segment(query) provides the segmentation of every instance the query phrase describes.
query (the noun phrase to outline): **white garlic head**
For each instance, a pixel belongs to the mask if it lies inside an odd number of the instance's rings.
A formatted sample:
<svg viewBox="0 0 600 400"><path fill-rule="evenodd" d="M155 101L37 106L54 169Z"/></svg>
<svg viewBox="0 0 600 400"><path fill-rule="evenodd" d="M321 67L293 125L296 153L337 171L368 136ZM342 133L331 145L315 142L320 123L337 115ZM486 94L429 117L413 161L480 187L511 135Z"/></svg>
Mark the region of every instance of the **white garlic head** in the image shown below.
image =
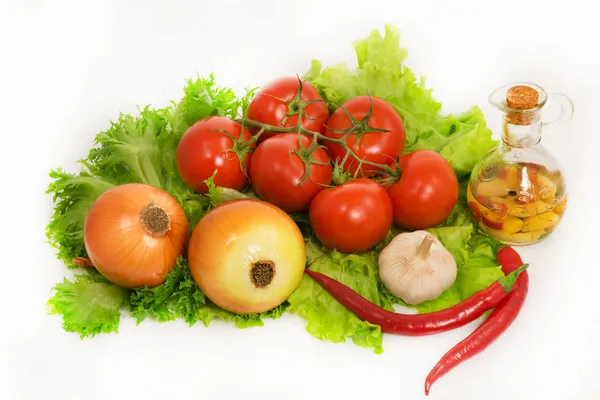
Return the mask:
<svg viewBox="0 0 600 400"><path fill-rule="evenodd" d="M393 294L409 304L416 304L437 298L441 293L452 285L456 279L457 273L457 264L452 255L447 251L439 240L429 232L423 230L398 234L380 253L378 261L380 278L387 289Z"/></svg>

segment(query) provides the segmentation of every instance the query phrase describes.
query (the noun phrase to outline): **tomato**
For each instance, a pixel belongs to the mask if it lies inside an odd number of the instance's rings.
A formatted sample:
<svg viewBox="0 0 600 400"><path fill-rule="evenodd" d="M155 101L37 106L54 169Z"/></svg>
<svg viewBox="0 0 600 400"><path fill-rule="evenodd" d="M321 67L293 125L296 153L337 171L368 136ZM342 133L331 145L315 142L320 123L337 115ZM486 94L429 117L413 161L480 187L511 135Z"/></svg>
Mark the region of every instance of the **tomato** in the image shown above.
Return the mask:
<svg viewBox="0 0 600 400"><path fill-rule="evenodd" d="M400 179L389 187L388 192L393 205L394 224L400 227L412 230L424 229L434 227L443 222L450 214L458 199L458 181L455 173L450 164L439 154L430 150L417 150L400 158L400 165L402 172Z"/></svg>
<svg viewBox="0 0 600 400"><path fill-rule="evenodd" d="M198 192L205 193L209 190L204 181L212 176L215 170L218 170L214 182L218 186L242 190L248 185L247 175L252 153L247 151L243 156L243 163L246 173L242 170L238 156L233 152L227 152L234 147L234 141L225 133L219 130L227 131L233 138L239 139L242 134L242 142L248 142L252 137L250 132L246 129L242 130L242 126L229 118L218 116L206 118L197 122L188 129L179 142L176 153L176 162L179 173L186 184ZM248 146L253 148L254 144Z"/></svg>
<svg viewBox="0 0 600 400"><path fill-rule="evenodd" d="M269 82L257 91L247 110L248 119L275 126L292 127L298 124L298 102L294 100L300 86L300 82L297 77L282 77ZM329 114L326 102L316 102L306 106L304 110L305 116L302 121L302 126L308 130L322 133ZM322 100L321 96L310 82L302 81L301 101ZM259 143L270 137L277 135L277 133L265 132L259 137Z"/></svg>
<svg viewBox="0 0 600 400"><path fill-rule="evenodd" d="M313 198L331 182L332 176L332 166L326 152L323 148L319 148L311 155L311 159L319 163L310 163L310 175L302 181L306 168L298 153L289 153L293 150L299 150L299 137L297 133L285 133L270 138L259 144L253 156L250 172L251 183L257 194L266 201L271 203L288 212L297 212L307 210ZM307 136L301 136L303 149L307 149L312 144L312 139Z"/></svg>
<svg viewBox="0 0 600 400"><path fill-rule="evenodd" d="M366 178L360 178L334 188L325 189L314 198L309 210L309 219L315 235L325 247L347 253L353 253L368 250L383 240L391 228L393 212L392 203L385 189L375 182Z"/></svg>
<svg viewBox="0 0 600 400"><path fill-rule="evenodd" d="M356 134L351 134L346 140L346 144L360 159L379 164L393 166L398 157L404 149L406 136L404 124L401 118L392 106L383 100L375 97L361 96L350 99L334 112L328 120L324 135L328 137L338 139L343 137L346 133L334 131L351 129L353 124L347 113L359 121L359 129ZM332 159L341 163L346 153L343 147L338 144L324 142ZM359 164L351 155L343 166L343 170L354 175ZM363 176L372 176L377 174L379 169L372 166L362 165L361 170ZM368 129L373 128L386 130L389 132L373 132ZM372 115L366 120L365 118L372 106Z"/></svg>

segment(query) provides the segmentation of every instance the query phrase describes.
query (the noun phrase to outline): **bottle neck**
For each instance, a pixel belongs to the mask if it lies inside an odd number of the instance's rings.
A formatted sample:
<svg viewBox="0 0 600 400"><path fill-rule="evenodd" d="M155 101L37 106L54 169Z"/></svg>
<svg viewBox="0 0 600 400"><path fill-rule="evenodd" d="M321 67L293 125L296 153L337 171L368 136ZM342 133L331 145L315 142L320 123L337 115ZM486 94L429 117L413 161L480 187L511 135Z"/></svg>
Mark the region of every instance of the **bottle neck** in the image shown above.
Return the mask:
<svg viewBox="0 0 600 400"><path fill-rule="evenodd" d="M541 141L542 125L539 110L531 113L507 113L503 122L502 136L502 140L505 146L519 148L527 148L535 146Z"/></svg>

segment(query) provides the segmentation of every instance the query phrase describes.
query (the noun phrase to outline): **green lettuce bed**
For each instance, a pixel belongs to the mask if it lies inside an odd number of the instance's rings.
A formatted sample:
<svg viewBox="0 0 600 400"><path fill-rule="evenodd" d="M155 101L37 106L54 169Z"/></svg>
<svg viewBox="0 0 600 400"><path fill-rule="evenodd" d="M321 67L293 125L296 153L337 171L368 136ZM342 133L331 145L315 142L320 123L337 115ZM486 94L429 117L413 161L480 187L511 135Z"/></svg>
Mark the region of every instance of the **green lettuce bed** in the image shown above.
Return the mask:
<svg viewBox="0 0 600 400"><path fill-rule="evenodd" d="M139 323L148 317L162 322L182 319L190 325L200 321L207 327L214 318L229 321L239 328L263 325L263 318L278 318L288 311L307 320L307 332L319 339L340 342L350 339L357 345L371 348L377 353L382 352L382 333L378 326L361 321L306 276L287 302L268 312L255 315L235 315L218 307L205 297L193 280L185 259L180 258L164 283L156 287L125 290L110 283L94 270L78 268L71 263L74 258L87 256L83 240L83 226L88 210L100 194L112 187L128 182L142 182L162 188L179 200L190 221L190 230L214 206L229 199L253 195L211 186L207 195L196 194L184 184L177 172L174 155L179 139L194 122L211 115L221 115L236 118L243 115L253 95L252 90L239 97L230 89L217 86L213 75L189 80L180 101L159 109L145 107L136 115L123 114L95 138L95 145L81 162L82 168L78 173L69 173L59 169L49 172L52 180L47 192L53 196L55 208L47 229L48 240L57 250L57 257L77 272L73 280L65 279L54 287L54 293L48 302L48 313L62 315L64 330L78 333L82 338L102 333L117 332L122 314L132 317ZM458 115L441 115L441 104L435 101L423 78L418 79L404 63L408 52L399 46L399 30L387 25L383 36L377 31L355 44L357 67L352 69L342 64L324 67L315 59L303 77L313 83L332 107L358 95L373 95L384 99L393 105L405 123L407 135L406 153L422 148L435 150L449 161L461 181L461 196L454 210L443 226L431 230L455 257L459 266L456 282L437 299L414 306L419 312L433 311L452 306L489 285L503 274L494 256L500 244L477 233L466 209L466 180L478 159L496 145L479 108L474 107ZM377 273L377 256L386 241L373 250L359 254L344 254L322 248L314 238L302 215L293 215L305 232L309 268L326 274L341 281L372 301L388 309L402 302L382 286ZM388 240L397 232L390 232Z"/></svg>

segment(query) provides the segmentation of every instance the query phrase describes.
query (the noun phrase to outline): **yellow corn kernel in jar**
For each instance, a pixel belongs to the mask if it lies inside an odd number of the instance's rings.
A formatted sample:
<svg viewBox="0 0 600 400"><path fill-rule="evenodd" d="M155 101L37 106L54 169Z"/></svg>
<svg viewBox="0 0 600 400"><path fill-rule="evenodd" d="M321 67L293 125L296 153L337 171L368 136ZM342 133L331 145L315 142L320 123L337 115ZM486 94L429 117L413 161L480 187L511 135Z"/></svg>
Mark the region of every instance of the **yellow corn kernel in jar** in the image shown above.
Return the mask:
<svg viewBox="0 0 600 400"><path fill-rule="evenodd" d="M542 230L549 230L556 226L560 219L559 215L555 213L551 212L547 212L542 214L525 218L523 221L524 223L521 229L522 232L528 232Z"/></svg>

